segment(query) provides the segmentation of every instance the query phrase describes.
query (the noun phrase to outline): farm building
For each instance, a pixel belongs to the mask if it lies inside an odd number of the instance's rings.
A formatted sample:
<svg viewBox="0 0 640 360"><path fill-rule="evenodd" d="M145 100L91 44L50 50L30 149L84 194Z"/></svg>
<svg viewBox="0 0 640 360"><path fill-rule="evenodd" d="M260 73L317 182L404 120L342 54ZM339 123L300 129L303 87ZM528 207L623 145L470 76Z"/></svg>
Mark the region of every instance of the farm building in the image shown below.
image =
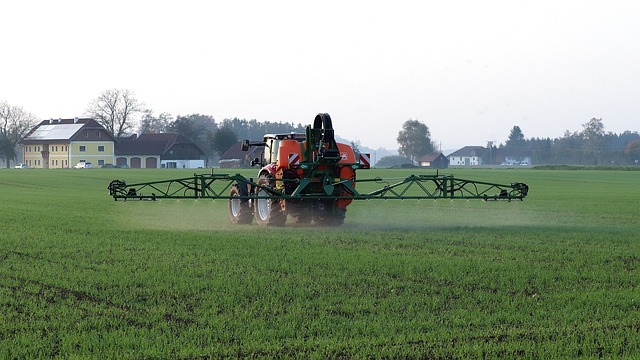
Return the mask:
<svg viewBox="0 0 640 360"><path fill-rule="evenodd" d="M135 168L197 168L206 166L204 152L194 143L182 135L166 133L160 134L144 134L140 136L133 135L125 138L114 138L103 126L93 119L89 118L76 118L72 119L55 119L45 120L36 126L19 142L23 160L30 168L70 168L80 162L91 162L95 168L113 164Z"/></svg>
<svg viewBox="0 0 640 360"><path fill-rule="evenodd" d="M443 169L448 167L449 161L446 156L441 153L432 153L426 154L417 158L416 161L418 162L419 166L424 167L438 169Z"/></svg>
<svg viewBox="0 0 640 360"><path fill-rule="evenodd" d="M531 150L526 148L507 148L503 149L498 149L498 161L503 165L531 165Z"/></svg>
<svg viewBox="0 0 640 360"><path fill-rule="evenodd" d="M253 146L248 149L248 151L242 151L242 141L235 144L221 156L219 164L221 168L234 168L251 167L251 161L256 158L261 158L261 155L264 151L264 146Z"/></svg>
<svg viewBox="0 0 640 360"><path fill-rule="evenodd" d="M456 166L467 166L482 165L483 161L482 159L485 154L488 150L487 148L480 146L466 146L452 153L447 157L449 161L449 165Z"/></svg>
<svg viewBox="0 0 640 360"><path fill-rule="evenodd" d="M194 143L183 135L172 133L160 133L156 134L143 134L139 136L134 135L124 138L118 138L115 151L115 163L120 166L127 165L132 168L201 168L206 166L205 161L205 153Z"/></svg>
<svg viewBox="0 0 640 360"><path fill-rule="evenodd" d="M43 121L32 129L20 142L23 161L31 168L69 168L79 162L90 162L98 166L113 162L115 138L97 122L90 118L75 118L73 119L52 119Z"/></svg>

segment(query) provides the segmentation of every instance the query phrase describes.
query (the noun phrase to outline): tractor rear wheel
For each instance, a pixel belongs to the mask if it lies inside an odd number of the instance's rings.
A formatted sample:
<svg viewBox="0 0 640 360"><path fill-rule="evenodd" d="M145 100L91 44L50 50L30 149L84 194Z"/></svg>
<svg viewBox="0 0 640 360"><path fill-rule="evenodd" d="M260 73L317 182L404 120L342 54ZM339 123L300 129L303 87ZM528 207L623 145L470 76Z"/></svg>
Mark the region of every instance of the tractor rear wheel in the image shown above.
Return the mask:
<svg viewBox="0 0 640 360"><path fill-rule="evenodd" d="M232 186L229 195L230 197L228 205L230 219L232 223L239 224L248 224L252 222L253 216L252 210L249 206L249 199L238 199L237 197L243 196L247 196L246 184L237 184Z"/></svg>
<svg viewBox="0 0 640 360"><path fill-rule="evenodd" d="M286 218L285 214L281 210L279 199L275 198L271 198L269 192L261 188L257 188L256 196L254 201L254 212L257 224L261 226L284 226ZM260 176L258 181L258 185L274 188L275 183L272 177Z"/></svg>

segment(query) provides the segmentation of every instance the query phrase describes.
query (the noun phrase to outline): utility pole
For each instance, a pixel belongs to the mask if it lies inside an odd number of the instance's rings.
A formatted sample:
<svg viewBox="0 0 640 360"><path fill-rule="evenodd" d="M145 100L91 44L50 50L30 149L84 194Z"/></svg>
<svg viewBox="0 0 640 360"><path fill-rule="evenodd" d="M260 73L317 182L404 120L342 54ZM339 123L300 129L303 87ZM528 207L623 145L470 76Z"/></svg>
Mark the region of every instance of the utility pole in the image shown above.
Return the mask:
<svg viewBox="0 0 640 360"><path fill-rule="evenodd" d="M488 140L487 143L489 147L489 154L490 152L489 160L489 164L491 167L492 163L492 151L493 145L495 141L496 140Z"/></svg>

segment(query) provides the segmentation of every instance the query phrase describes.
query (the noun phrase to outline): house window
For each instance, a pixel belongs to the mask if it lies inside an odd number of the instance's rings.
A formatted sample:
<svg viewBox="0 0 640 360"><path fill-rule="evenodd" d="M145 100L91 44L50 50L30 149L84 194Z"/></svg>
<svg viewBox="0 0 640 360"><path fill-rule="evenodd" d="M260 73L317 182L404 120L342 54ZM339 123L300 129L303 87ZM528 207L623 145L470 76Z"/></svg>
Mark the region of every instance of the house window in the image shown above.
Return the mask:
<svg viewBox="0 0 640 360"><path fill-rule="evenodd" d="M86 152L86 146L82 145L80 146L79 147L79 151L82 152Z"/></svg>
<svg viewBox="0 0 640 360"><path fill-rule="evenodd" d="M99 138L101 137L101 132L100 131L96 131L96 137Z"/></svg>
<svg viewBox="0 0 640 360"><path fill-rule="evenodd" d="M103 146L98 146L98 152L103 152L105 151L105 147Z"/></svg>
<svg viewBox="0 0 640 360"><path fill-rule="evenodd" d="M89 133L90 132L86 131L83 133L85 134L85 138L88 138L89 137Z"/></svg>
<svg viewBox="0 0 640 360"><path fill-rule="evenodd" d="M105 162L104 160L98 160L98 166L102 166L106 163Z"/></svg>

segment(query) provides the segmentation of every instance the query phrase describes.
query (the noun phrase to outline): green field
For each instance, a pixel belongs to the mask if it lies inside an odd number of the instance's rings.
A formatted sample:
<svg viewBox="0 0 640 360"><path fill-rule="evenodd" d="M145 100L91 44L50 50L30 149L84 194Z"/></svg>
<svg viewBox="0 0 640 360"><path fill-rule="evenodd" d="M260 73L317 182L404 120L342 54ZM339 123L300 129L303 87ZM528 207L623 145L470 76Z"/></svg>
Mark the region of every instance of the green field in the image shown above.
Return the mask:
<svg viewBox="0 0 640 360"><path fill-rule="evenodd" d="M225 200L112 201L106 188L110 180L121 179L132 182L188 176L194 171L113 169L69 170L27 170L1 169L0 182L0 358L212 358L235 357L280 358L449 358L464 357L573 358L578 357L639 358L640 348L640 171L500 169L470 170L448 169L447 174L477 180L508 183L518 181L529 184L530 195L522 202L372 200L352 203L342 228L297 227L261 228L255 225L231 225ZM406 176L411 170L361 170L359 177Z"/></svg>

